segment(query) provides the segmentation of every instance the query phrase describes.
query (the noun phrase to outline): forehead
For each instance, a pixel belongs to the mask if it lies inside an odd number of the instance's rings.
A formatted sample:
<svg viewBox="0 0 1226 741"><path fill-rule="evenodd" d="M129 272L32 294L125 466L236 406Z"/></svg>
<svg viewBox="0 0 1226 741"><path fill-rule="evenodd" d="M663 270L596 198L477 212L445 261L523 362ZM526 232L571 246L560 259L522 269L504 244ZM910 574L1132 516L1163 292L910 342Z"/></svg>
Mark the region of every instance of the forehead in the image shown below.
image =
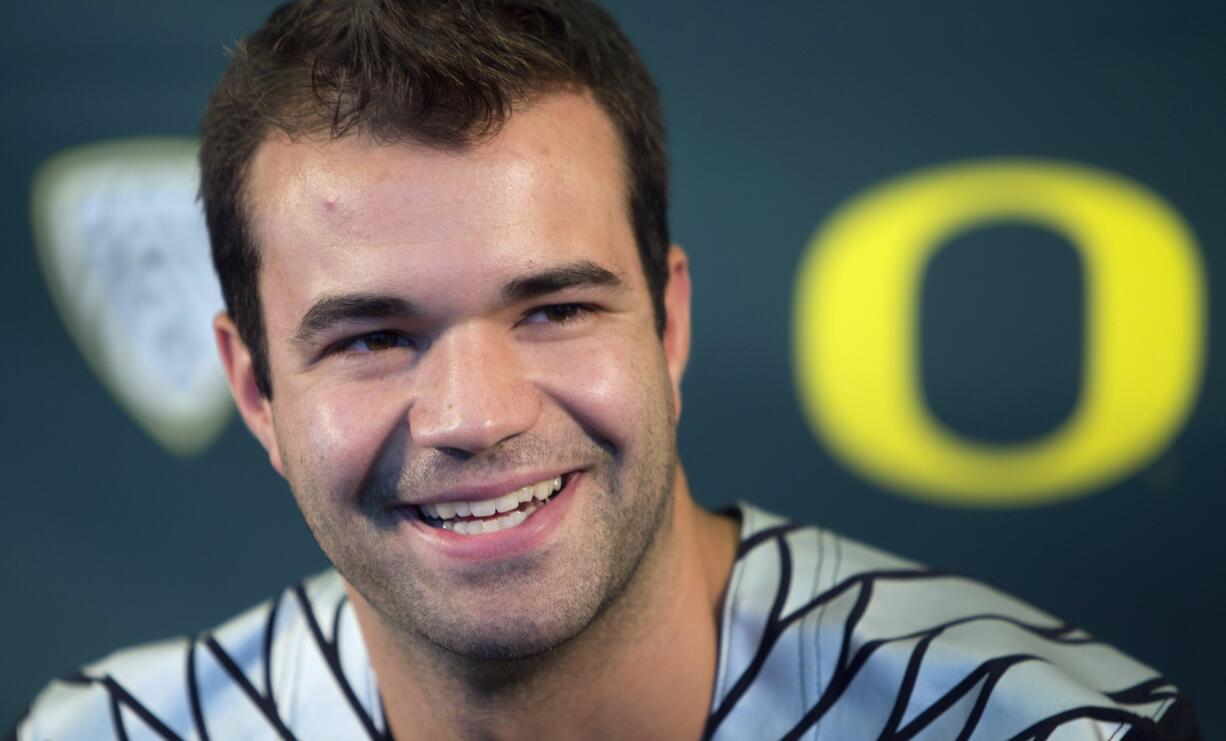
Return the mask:
<svg viewBox="0 0 1226 741"><path fill-rule="evenodd" d="M262 144L253 159L247 186L248 211L262 263L261 287L277 277L291 279L297 292L312 293L338 289L337 283L377 281L374 262L391 260L431 271L467 270L476 263L518 270L527 262L597 257L602 248L623 272L632 270L620 248L633 239L626 207L624 166L616 131L606 114L586 94L548 96L513 114L494 138L466 150L438 149L414 143L379 144L359 133L338 139L272 137Z"/></svg>

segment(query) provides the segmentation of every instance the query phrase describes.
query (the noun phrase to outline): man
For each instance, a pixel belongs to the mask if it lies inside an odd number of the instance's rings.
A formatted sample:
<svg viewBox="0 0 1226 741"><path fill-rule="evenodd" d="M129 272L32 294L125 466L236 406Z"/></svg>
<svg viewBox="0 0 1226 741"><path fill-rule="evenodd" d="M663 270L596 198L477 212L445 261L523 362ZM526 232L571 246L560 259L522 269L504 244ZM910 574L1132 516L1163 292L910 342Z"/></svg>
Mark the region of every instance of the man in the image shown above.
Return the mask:
<svg viewBox="0 0 1226 741"><path fill-rule="evenodd" d="M588 2L309 0L281 8L238 49L208 108L202 136L202 192L228 312L214 323L220 351L242 417L291 488L315 537L335 568L199 637L121 652L47 687L18 731L20 737L379 738L966 738L1184 738L1195 734L1186 703L1150 669L1027 606L973 582L937 574L813 528L796 527L746 505L725 515L705 512L692 501L674 446L690 334L687 255L668 242L663 129L653 83L611 18Z"/></svg>

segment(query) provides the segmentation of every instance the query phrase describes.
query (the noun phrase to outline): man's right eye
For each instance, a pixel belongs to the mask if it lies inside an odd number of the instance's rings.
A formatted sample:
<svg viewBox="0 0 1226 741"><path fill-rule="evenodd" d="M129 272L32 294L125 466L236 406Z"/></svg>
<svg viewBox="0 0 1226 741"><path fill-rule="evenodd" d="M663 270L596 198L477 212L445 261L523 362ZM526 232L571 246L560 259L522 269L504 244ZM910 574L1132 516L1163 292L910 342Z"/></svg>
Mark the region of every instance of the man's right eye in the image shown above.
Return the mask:
<svg viewBox="0 0 1226 741"><path fill-rule="evenodd" d="M416 345L411 338L398 332L387 330L381 330L356 336L335 345L333 351L341 353L370 353L384 351L399 348L411 348Z"/></svg>

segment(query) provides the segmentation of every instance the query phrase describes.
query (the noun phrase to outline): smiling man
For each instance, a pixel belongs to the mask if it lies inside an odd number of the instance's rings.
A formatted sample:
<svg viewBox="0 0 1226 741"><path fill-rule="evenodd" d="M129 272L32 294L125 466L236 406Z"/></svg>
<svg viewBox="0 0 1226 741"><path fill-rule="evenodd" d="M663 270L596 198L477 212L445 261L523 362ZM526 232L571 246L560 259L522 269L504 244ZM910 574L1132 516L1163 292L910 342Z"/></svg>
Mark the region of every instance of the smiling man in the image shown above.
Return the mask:
<svg viewBox="0 0 1226 741"><path fill-rule="evenodd" d="M688 279L684 253L670 250L661 334L628 214L617 131L589 91L560 84L512 114L491 138L460 149L403 140L389 145L363 129L339 138L271 133L252 157L245 185L252 243L259 245L261 312L267 352L267 380L259 379L248 343L230 317L216 322L223 358L244 417L292 488L311 530L340 573L385 697L406 698L385 708L398 737L415 728L433 739L451 732L579 736L596 727L636 729L645 736L695 737L701 731L713 679L716 611L736 544L735 523L694 507L677 466L674 439L680 380L688 349ZM602 698L579 715L525 712L528 699L566 703L581 686L583 695ZM633 685L655 686L627 719L620 697ZM631 647L609 662L607 645Z"/></svg>
<svg viewBox="0 0 1226 741"><path fill-rule="evenodd" d="M818 529L795 526L746 505L715 515L694 505L674 445L690 333L688 257L668 240L663 129L654 85L627 41L604 11L586 2L314 0L283 7L238 48L208 107L202 138L203 197L227 309L214 328L235 401L335 568L201 636L118 653L48 687L18 730L23 739L158 735L203 738L607 738L611 739L964 737L1194 737L1187 704L1155 672L1039 611L973 582L936 573Z"/></svg>
<svg viewBox="0 0 1226 741"><path fill-rule="evenodd" d="M736 546L734 523L694 508L677 467L673 434L688 343L688 280L684 254L670 251L662 336L627 212L617 131L589 92L564 88L544 94L508 119L495 136L468 149L443 148L407 141L386 145L364 130L338 139L273 135L257 149L246 180L252 242L260 246L260 289L270 393L263 396L248 345L229 317L216 323L223 356L244 417L291 486L310 528L340 572L382 688L396 688L417 701L388 706L392 727L430 727L430 738L452 728L549 732L575 737L624 713L617 697L634 682L652 682L657 703L681 695L688 713L666 703L643 715L643 729L697 736L712 686L717 601ZM564 714L523 714L525 686L504 697L493 689L517 684L531 664L550 665L538 688L556 702L577 686L604 698L568 727ZM435 697L443 688L470 707L458 715ZM632 672L663 655L671 656L648 679ZM603 645L634 646L610 666Z"/></svg>

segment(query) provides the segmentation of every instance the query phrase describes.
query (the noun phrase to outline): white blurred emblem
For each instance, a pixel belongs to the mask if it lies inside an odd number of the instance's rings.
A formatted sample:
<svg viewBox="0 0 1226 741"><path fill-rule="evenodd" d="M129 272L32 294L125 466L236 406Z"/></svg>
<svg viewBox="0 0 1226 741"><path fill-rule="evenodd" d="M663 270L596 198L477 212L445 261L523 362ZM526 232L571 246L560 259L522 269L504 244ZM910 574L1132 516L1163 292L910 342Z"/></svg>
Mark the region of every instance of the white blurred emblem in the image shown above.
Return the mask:
<svg viewBox="0 0 1226 741"><path fill-rule="evenodd" d="M183 455L201 452L215 439L228 419L232 405L212 337L211 319L223 307L220 291L210 260L209 245L201 207L197 200L198 172L194 139L142 139L107 142L66 151L45 162L36 175L32 191L33 223L40 260L53 297L81 352L122 407L167 450Z"/></svg>

